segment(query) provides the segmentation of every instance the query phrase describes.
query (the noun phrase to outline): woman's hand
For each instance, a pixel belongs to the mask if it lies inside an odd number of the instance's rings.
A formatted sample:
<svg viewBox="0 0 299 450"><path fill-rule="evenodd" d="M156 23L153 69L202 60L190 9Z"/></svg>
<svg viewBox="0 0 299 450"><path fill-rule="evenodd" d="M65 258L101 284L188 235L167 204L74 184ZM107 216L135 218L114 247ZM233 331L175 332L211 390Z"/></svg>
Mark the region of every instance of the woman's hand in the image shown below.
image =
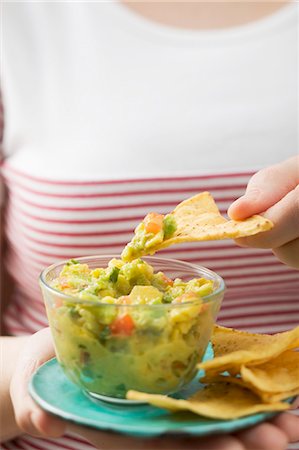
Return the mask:
<svg viewBox="0 0 299 450"><path fill-rule="evenodd" d="M17 424L22 431L35 436L42 436L57 437L62 435L66 428L66 422L52 415L45 412L35 404L28 391L28 384L31 377L37 368L45 362L54 357L55 354L50 329L46 328L41 330L29 337L21 354L17 361L10 385L10 393Z"/></svg>
<svg viewBox="0 0 299 450"><path fill-rule="evenodd" d="M161 437L153 439L141 439L114 434L95 431L91 429L86 429L79 427L73 427L73 431L84 436L88 440L97 448L104 450L286 450L289 442L296 442L299 438L299 418L291 415L287 413L283 413L272 422L264 423L232 435L220 435L206 438L192 437Z"/></svg>
<svg viewBox="0 0 299 450"><path fill-rule="evenodd" d="M233 435L222 435L205 438L167 437L152 439L140 439L91 429L74 425L45 412L33 401L28 392L28 383L33 373L40 365L54 356L54 351L50 329L46 328L36 333L29 338L18 361L12 378L10 391L16 419L18 425L23 432L37 436L59 437L67 430L77 433L102 450L183 450L285 450L288 443L299 439L299 418L286 413L279 415L271 422L264 423L249 429L241 431Z"/></svg>
<svg viewBox="0 0 299 450"><path fill-rule="evenodd" d="M299 269L299 156L296 156L283 162L257 172L250 180L247 187L245 195L234 202L229 208L228 213L231 218L236 220L243 219L252 215L263 213L263 215L274 223L274 228L270 230L251 237L237 239L236 243L241 246L249 247L270 248L280 261L292 267Z"/></svg>

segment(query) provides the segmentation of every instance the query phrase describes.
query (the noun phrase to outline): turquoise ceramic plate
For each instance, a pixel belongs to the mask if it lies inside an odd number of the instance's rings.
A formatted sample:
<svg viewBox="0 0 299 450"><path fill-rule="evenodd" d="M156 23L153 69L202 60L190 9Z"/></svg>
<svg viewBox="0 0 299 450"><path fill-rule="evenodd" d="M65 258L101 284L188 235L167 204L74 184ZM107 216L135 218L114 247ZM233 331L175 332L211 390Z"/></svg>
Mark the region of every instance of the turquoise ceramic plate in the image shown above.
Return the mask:
<svg viewBox="0 0 299 450"><path fill-rule="evenodd" d="M234 420L220 420L206 419L188 412L174 413L145 404L131 405L120 405L94 400L67 379L58 363L55 357L40 367L32 377L29 387L30 394L37 403L45 410L67 420L102 430L110 430L129 435L145 437L152 437L164 434L183 434L200 436L215 433L227 433L251 426L272 417L276 413L261 413ZM184 389L175 395L176 398L185 398L199 389L200 385L197 377ZM212 356L209 349L207 358Z"/></svg>

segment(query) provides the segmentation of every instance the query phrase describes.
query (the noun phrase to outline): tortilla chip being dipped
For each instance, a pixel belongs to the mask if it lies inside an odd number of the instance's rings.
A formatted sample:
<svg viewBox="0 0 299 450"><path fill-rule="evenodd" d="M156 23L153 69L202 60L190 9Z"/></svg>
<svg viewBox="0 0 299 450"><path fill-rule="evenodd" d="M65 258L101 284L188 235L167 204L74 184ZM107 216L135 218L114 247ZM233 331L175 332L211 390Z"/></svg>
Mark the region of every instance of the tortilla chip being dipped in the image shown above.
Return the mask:
<svg viewBox="0 0 299 450"><path fill-rule="evenodd" d="M210 373L215 374L227 371L233 375L240 372L242 366L255 366L264 363L277 357L286 351L299 347L299 326L295 328L285 332L272 335L262 334L255 334L223 327L215 326L211 339L214 353L214 359L199 363L197 368L205 370L208 375Z"/></svg>
<svg viewBox="0 0 299 450"><path fill-rule="evenodd" d="M127 394L127 399L134 400L144 401L154 406L173 411L187 410L199 415L210 418L227 420L241 417L260 412L269 411L281 411L289 409L290 405L287 403L278 402L269 404L263 402L252 392L240 386L228 383L213 383L201 389L187 400L171 398L163 395L148 394L131 390Z"/></svg>
<svg viewBox="0 0 299 450"><path fill-rule="evenodd" d="M148 214L143 221L135 228L135 235L129 244L125 248L122 253L122 259L128 261L144 255L153 254L157 251L175 244L190 242L236 238L250 236L270 229L274 226L271 221L261 216L255 215L246 219L241 221L227 220L222 216L213 198L209 192L203 192L183 201L169 214L165 216L155 213Z"/></svg>
<svg viewBox="0 0 299 450"><path fill-rule="evenodd" d="M184 201L177 206L172 213L175 219L177 226L176 231L172 237L164 241L159 247L159 249L164 248L176 243L197 241L216 240L230 238L236 238L253 235L263 231L269 230L273 225L269 220L257 215L253 216L242 221L226 220L221 214L211 194L207 192L203 192L192 197Z"/></svg>

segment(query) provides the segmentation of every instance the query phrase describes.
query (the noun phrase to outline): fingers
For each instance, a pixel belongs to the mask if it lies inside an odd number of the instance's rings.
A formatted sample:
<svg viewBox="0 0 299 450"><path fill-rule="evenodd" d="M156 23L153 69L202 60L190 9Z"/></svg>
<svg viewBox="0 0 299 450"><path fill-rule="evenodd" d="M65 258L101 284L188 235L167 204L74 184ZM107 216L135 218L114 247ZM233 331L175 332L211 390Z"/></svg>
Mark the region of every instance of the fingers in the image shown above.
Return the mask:
<svg viewBox="0 0 299 450"><path fill-rule="evenodd" d="M285 434L288 438L288 442L298 442L299 440L299 417L289 413L283 413L276 417L272 420L272 423L285 433Z"/></svg>
<svg viewBox="0 0 299 450"><path fill-rule="evenodd" d="M245 195L236 200L228 209L228 215L235 220L240 220L255 214L261 213L280 201L285 195L296 187L299 182L299 157L296 156L283 162L257 172L250 180L247 187Z"/></svg>
<svg viewBox="0 0 299 450"><path fill-rule="evenodd" d="M281 262L295 268L299 268L299 156L296 156L281 163L262 170L255 174L249 182L245 195L232 204L227 212L232 219L240 220L252 215L264 212L264 216L269 219L274 223L274 228L268 231L249 237L237 239L236 242L239 246L261 248L271 248Z"/></svg>
<svg viewBox="0 0 299 450"><path fill-rule="evenodd" d="M235 241L242 245L263 248L277 248L299 237L299 186L290 192L282 199L272 207L268 209L264 216L269 219L274 223L274 227L270 230L256 235L238 239Z"/></svg>
<svg viewBox="0 0 299 450"><path fill-rule="evenodd" d="M237 437L228 435L219 435L219 436L203 439L199 439L196 446L194 446L194 450L247 450L243 444ZM187 447L180 447L184 449Z"/></svg>
<svg viewBox="0 0 299 450"><path fill-rule="evenodd" d="M262 248L271 248L281 262L295 268L299 268L299 185L294 189L285 196L285 197L272 207L268 209L264 215L274 223L275 227L266 232L244 238L240 238L235 241L239 246Z"/></svg>
<svg viewBox="0 0 299 450"><path fill-rule="evenodd" d="M40 435L45 436L51 437L53 438L62 436L65 432L66 427L66 423L61 419L52 415L47 413L41 409L37 407L31 414L31 422L33 426L37 431Z"/></svg>
<svg viewBox="0 0 299 450"><path fill-rule="evenodd" d="M288 443L287 435L291 437L291 433L288 429L291 423L285 424L280 430L280 423L277 424L265 423L249 429L241 431L234 436L228 435L221 435L204 438L196 437L192 438L176 436L175 438L166 436L160 438L150 439L142 439L119 435L112 433L101 432L81 427L71 425L70 428L88 440L97 448L104 450L182 450L280 450L286 450ZM293 432L292 437L296 437Z"/></svg>
<svg viewBox="0 0 299 450"><path fill-rule="evenodd" d="M108 433L77 426L69 425L68 429L84 437L96 447L102 450L183 450L247 450L236 436L225 435L205 438L195 437L171 437L165 436L157 438L136 438L112 433ZM273 450L269 448L268 450Z"/></svg>
<svg viewBox="0 0 299 450"><path fill-rule="evenodd" d="M253 428L241 431L236 435L240 440L243 444L245 449L252 450L286 450L288 444L288 440L286 434L276 426L272 424L268 423L264 423Z"/></svg>
<svg viewBox="0 0 299 450"><path fill-rule="evenodd" d="M44 362L54 356L54 352L51 335L49 329L44 329L30 337L22 355L18 360L10 386L10 393L15 415L16 422L20 429L27 433L38 436L45 435L52 437L58 437L65 431L65 422L52 415L46 413L37 406L28 393L28 386L30 378L38 367Z"/></svg>
<svg viewBox="0 0 299 450"><path fill-rule="evenodd" d="M280 261L289 266L294 268L299 269L299 238L296 239L280 247L273 249L273 252Z"/></svg>

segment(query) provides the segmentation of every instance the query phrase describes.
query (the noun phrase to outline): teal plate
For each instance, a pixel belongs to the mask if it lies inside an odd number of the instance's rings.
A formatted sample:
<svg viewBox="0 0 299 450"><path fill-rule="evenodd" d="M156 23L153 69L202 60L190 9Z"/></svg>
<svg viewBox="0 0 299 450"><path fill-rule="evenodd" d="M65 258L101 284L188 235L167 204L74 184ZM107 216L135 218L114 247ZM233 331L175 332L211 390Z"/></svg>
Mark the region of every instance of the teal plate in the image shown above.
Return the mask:
<svg viewBox="0 0 299 450"><path fill-rule="evenodd" d="M31 395L41 408L48 412L77 424L91 427L102 430L113 431L133 436L146 437L155 437L164 434L180 434L200 436L218 433L228 433L244 428L249 427L272 417L277 413L260 413L233 420L206 419L189 412L172 413L168 411L145 404L133 405L118 405L93 399L87 395L77 386L68 380L55 357L41 366L32 377L29 386L29 391ZM201 387L198 381L199 375L189 385L174 396L176 398L186 398L195 392ZM206 355L207 360L212 357L210 348Z"/></svg>

